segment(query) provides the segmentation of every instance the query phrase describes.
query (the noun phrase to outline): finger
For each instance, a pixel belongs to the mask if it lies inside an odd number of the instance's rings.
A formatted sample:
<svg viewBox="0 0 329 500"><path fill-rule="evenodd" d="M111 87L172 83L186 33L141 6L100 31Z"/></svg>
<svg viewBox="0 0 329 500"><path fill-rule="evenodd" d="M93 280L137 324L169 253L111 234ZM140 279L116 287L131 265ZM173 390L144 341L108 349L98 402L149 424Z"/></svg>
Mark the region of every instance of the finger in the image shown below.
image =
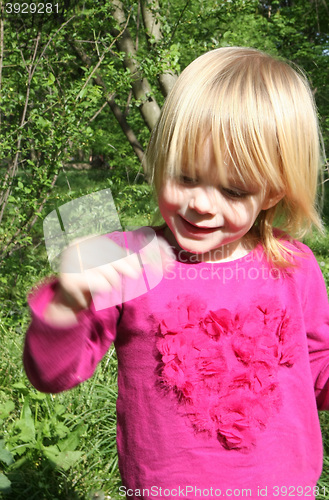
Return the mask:
<svg viewBox="0 0 329 500"><path fill-rule="evenodd" d="M112 263L113 268L119 273L133 279L138 279L140 276L142 271L140 262L137 254L131 254L124 258L116 261Z"/></svg>
<svg viewBox="0 0 329 500"><path fill-rule="evenodd" d="M108 238L101 236L93 236L89 238L79 239L74 241L66 248L62 254L61 267L61 272L69 273L80 272L98 267L125 257L127 255L127 251Z"/></svg>
<svg viewBox="0 0 329 500"><path fill-rule="evenodd" d="M111 291L112 288L119 288L121 285L121 279L120 275L113 266L112 264L108 264L103 266L98 267L92 270L87 270L86 273L88 277L88 281L92 291L95 292Z"/></svg>
<svg viewBox="0 0 329 500"><path fill-rule="evenodd" d="M91 300L91 295L86 278L85 276L81 276L77 283L77 273L71 274L67 273L61 275L59 283L59 289L58 293L61 301L64 305L73 309L84 309L90 306Z"/></svg>
<svg viewBox="0 0 329 500"><path fill-rule="evenodd" d="M127 255L127 251L109 238L101 236L102 237L94 237L78 245L78 251L80 255L81 262L84 270L98 267L115 262L116 261L123 258Z"/></svg>

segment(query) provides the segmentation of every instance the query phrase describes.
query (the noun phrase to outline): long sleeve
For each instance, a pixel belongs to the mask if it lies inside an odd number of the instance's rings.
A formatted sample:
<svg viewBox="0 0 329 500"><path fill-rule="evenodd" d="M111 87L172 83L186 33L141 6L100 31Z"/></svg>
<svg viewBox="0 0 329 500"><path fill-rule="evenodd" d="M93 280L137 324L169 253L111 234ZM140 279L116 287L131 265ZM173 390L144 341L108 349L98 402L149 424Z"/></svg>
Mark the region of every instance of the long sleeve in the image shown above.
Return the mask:
<svg viewBox="0 0 329 500"><path fill-rule="evenodd" d="M307 249L310 257L306 275L302 284L304 295L304 312L305 324L308 342L310 362L318 408L320 410L329 410L329 309L328 297L325 283L319 266L313 254Z"/></svg>
<svg viewBox="0 0 329 500"><path fill-rule="evenodd" d="M56 282L54 281L40 287L37 291L33 292L29 298L32 320L26 336L23 358L25 368L28 378L39 391L56 393L73 387L92 376L98 363L105 354L115 339L117 322L119 321L120 313L120 307L111 307L106 310L96 312L92 308L79 314L77 324L64 328L51 325L43 318L43 313L47 304L51 301L55 291Z"/></svg>

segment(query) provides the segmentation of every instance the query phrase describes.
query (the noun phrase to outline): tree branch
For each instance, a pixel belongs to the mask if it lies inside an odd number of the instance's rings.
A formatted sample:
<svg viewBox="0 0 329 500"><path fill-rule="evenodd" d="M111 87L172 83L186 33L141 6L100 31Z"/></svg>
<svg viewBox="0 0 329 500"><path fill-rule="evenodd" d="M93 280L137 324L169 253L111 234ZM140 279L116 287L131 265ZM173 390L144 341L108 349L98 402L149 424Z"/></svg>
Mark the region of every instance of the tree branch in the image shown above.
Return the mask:
<svg viewBox="0 0 329 500"><path fill-rule="evenodd" d="M125 54L124 65L130 72L133 78L132 83L133 96L138 100L142 102L139 108L145 122L149 129L152 130L156 123L160 115L160 108L157 102L153 96L151 87L147 79L142 77L139 64L136 58L136 52L134 43L127 27L120 38L117 38L116 44L119 50ZM114 8L113 15L114 18L120 26L124 26L126 23L126 18L122 2L119 0L113 0L112 4ZM116 38L118 34L118 30L113 29L111 32Z"/></svg>
<svg viewBox="0 0 329 500"><path fill-rule="evenodd" d="M106 54L111 50L113 46L117 41L118 38L122 35L126 28L130 18L130 13L123 28L119 34L117 36L111 43L104 51L102 55L99 57L99 61L93 69L91 73L88 77L84 85L81 90L81 92L85 89L89 82L100 66L104 59ZM89 63L88 67L91 68L92 66L91 60L89 58ZM77 96L76 100L80 97L78 96Z"/></svg>
<svg viewBox="0 0 329 500"><path fill-rule="evenodd" d="M157 16L157 11L158 13L160 8L159 5L158 0L142 0L142 12L143 20L148 40L150 42L151 40L157 44L158 44L163 40L163 36L161 30L161 24L159 19ZM161 91L165 98L171 90L177 79L177 75L172 72L169 62L167 60L166 64L168 68L165 72L158 75L158 79Z"/></svg>
<svg viewBox="0 0 329 500"><path fill-rule="evenodd" d="M20 152L22 138L22 134L19 134L17 142L15 158L9 170L7 171L4 182L4 188L9 178L11 178L9 184L5 192L1 194L0 203L1 207L0 216L0 223L2 221L6 205L11 191L12 183L12 179L15 177L17 170ZM29 101L30 92L33 75L35 70L34 65L36 58L41 35L41 32L38 32L35 44L34 51L31 63L28 69L28 77L26 95L24 107L21 119L20 127L24 124L27 112Z"/></svg>
<svg viewBox="0 0 329 500"><path fill-rule="evenodd" d="M111 110L118 122L127 139L132 147L139 160L142 161L143 155L143 149L133 131L127 122L126 119L119 106L116 104L115 99L113 94L109 94L104 81L99 75L95 75L93 79L94 79L95 83L103 89L105 99ZM83 49L75 43L75 41L70 40L69 43L79 56L84 64L88 67L92 67L92 62L89 56L85 53Z"/></svg>

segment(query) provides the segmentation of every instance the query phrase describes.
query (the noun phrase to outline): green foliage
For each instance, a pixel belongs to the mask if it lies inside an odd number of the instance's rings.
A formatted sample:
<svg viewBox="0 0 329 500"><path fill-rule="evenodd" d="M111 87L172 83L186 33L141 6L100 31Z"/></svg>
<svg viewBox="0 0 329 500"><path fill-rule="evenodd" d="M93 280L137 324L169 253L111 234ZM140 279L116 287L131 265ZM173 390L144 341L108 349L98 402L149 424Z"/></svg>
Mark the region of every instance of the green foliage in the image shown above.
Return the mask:
<svg viewBox="0 0 329 500"><path fill-rule="evenodd" d="M12 388L19 392L21 401L21 408L16 419L11 418L11 414L15 409L12 399L3 403L7 411L10 404L11 411L4 422L6 443L10 451L10 455L15 461L15 469L22 463L29 459L34 460L42 460L43 456L47 458L53 466L67 471L82 455L82 451L76 451L79 444L80 438L87 430L87 426L81 425L74 429L70 429L64 422L65 414L65 407L60 404L54 404L50 395L32 392L23 382L13 384ZM44 401L48 411L46 414L38 416L38 412L41 408L40 403ZM1 399L5 399L6 394L4 392ZM51 404L53 406L51 413L49 410ZM25 457L20 460L21 455Z"/></svg>
<svg viewBox="0 0 329 500"><path fill-rule="evenodd" d="M109 97L115 96L115 101L144 149L150 134L139 112L143 100L134 99L130 89L137 76L122 64L128 55L119 50L116 41L123 27L115 20L113 4L110 0L104 0L98 5L88 0L83 3L72 1L57 15L43 17L20 15L4 16L3 57L0 88L0 221L1 261L18 249L35 243L33 230L61 169L68 163L88 163L90 156L101 156L104 168L134 170L139 167L139 161L132 152L131 147L106 102ZM139 2L123 2L123 14L128 22L127 30L136 48L135 59L142 77L147 78L151 88L151 95L156 98L161 106L164 100L159 88L158 76L169 69L177 73L193 59L207 50L228 45L243 45L256 47L292 60L306 69L315 90L325 141L328 145L329 127L327 91L328 85L328 35L325 20L328 16L325 3L306 0L298 2L277 2L233 0L228 2L190 0L184 4L162 0L159 8L154 4L151 10L161 28L162 39L148 38L143 27Z"/></svg>
<svg viewBox="0 0 329 500"><path fill-rule="evenodd" d="M119 479L117 469L115 404L116 406L116 361L113 351L104 359L94 378L81 386L69 392L57 395L39 393L28 383L22 369L20 358L22 337L17 341L15 332L2 328L1 344L6 338L8 365L2 363L0 367L0 465L0 497L17 500L46 498L50 500L83 498L91 491L105 488L109 491L117 487Z"/></svg>
<svg viewBox="0 0 329 500"><path fill-rule="evenodd" d="M329 83L328 65L329 51L328 17L329 17L328 5L324 2L301 0L297 2L252 0L247 2L243 0L235 0L219 2L215 0L200 2L196 0L192 0L186 3L186 9L181 17L182 7L181 3L163 2L162 12L166 17L166 24L171 35L168 43L175 44L179 47L179 64L182 69L197 56L205 52L219 47L239 45L254 47L290 60L299 65L306 71L314 89L326 145L329 146L328 110L327 90Z"/></svg>

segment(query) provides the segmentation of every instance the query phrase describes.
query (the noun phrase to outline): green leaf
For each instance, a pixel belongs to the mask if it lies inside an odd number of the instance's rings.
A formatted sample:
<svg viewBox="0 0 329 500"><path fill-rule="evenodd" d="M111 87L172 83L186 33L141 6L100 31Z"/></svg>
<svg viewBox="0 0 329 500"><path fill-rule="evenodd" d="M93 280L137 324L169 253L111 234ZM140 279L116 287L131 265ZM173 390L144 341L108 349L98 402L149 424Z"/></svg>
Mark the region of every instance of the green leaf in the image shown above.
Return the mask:
<svg viewBox="0 0 329 500"><path fill-rule="evenodd" d="M79 92L78 97L78 98L82 99L85 95L87 93L88 89L86 86L85 88L84 88Z"/></svg>
<svg viewBox="0 0 329 500"><path fill-rule="evenodd" d="M36 401L41 401L45 400L47 396L46 395L45 393L38 392L36 393L30 393L31 400L32 399Z"/></svg>
<svg viewBox="0 0 329 500"><path fill-rule="evenodd" d="M50 124L51 123L47 120L46 120L41 116L39 116L36 122L41 128L45 128L49 126Z"/></svg>
<svg viewBox="0 0 329 500"><path fill-rule="evenodd" d="M68 435L69 431L70 432L68 427L66 426L61 422L56 422L55 426L56 432L59 438L63 438Z"/></svg>
<svg viewBox="0 0 329 500"><path fill-rule="evenodd" d="M29 406L28 397L24 402L21 414L21 418L15 425L16 429L20 430L18 437L19 440L25 443L35 442L35 427L33 419L31 410Z"/></svg>
<svg viewBox="0 0 329 500"><path fill-rule="evenodd" d="M15 409L15 405L14 402L9 400L4 403L1 403L0 406L0 419L4 419L8 417L13 410Z"/></svg>
<svg viewBox="0 0 329 500"><path fill-rule="evenodd" d="M25 443L35 442L35 431L34 424L29 422L24 421L20 421L18 422L17 422L15 427L20 431L18 436L19 440Z"/></svg>
<svg viewBox="0 0 329 500"><path fill-rule="evenodd" d="M10 491L11 486L11 482L4 474L0 473L0 491L4 493L6 493Z"/></svg>
<svg viewBox="0 0 329 500"><path fill-rule="evenodd" d="M17 390L19 391L19 393L26 395L29 391L25 384L21 382L18 382L14 384L13 383L12 387Z"/></svg>
<svg viewBox="0 0 329 500"><path fill-rule="evenodd" d="M26 385L22 382L18 382L13 384L12 383L12 387L16 389L22 390L26 390L27 389Z"/></svg>
<svg viewBox="0 0 329 500"><path fill-rule="evenodd" d="M50 86L54 84L55 80L55 76L51 73L48 76L48 78L47 85Z"/></svg>
<svg viewBox="0 0 329 500"><path fill-rule="evenodd" d="M80 459L84 452L76 451L72 451L60 452L57 446L50 446L48 447L43 447L43 451L45 455L55 467L60 468L66 471L71 467Z"/></svg>
<svg viewBox="0 0 329 500"><path fill-rule="evenodd" d="M61 440L58 444L59 449L63 452L66 451L73 451L79 446L80 442L80 438L83 433L87 430L88 426L86 425L80 425L75 431L71 431L69 435L66 439Z"/></svg>
<svg viewBox="0 0 329 500"><path fill-rule="evenodd" d="M66 407L64 405L57 403L56 402L54 410L57 415L63 415L65 413L66 409Z"/></svg>
<svg viewBox="0 0 329 500"><path fill-rule="evenodd" d="M0 440L0 461L4 462L8 466L12 464L14 460L12 455L6 448L5 450L4 442L5 444L4 440Z"/></svg>
<svg viewBox="0 0 329 500"><path fill-rule="evenodd" d="M66 471L67 470L71 467L82 457L83 453L84 452L76 451L69 451L65 452L60 452L59 456L58 457L58 462L57 466L62 469Z"/></svg>

